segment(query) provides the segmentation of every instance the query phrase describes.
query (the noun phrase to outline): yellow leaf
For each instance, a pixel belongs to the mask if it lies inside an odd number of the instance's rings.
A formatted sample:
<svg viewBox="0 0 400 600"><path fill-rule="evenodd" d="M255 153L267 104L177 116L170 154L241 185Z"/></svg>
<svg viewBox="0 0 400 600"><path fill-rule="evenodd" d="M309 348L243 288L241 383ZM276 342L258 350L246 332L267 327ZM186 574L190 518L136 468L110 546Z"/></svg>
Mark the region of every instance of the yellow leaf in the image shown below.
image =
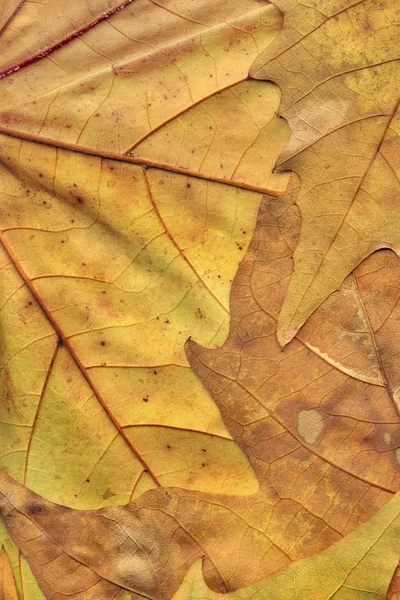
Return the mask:
<svg viewBox="0 0 400 600"><path fill-rule="evenodd" d="M238 265L251 240L262 192L280 195L288 178L271 172L277 157L287 143L288 127L275 116L281 98L276 85L247 80L248 68L258 53L269 45L281 27L281 14L274 6L254 0L214 3L208 0L184 6L179 2L118 1L54 2L3 2L0 11L0 147L1 313L1 383L6 393L0 408L0 462L13 476L54 501L87 508L126 503L153 487L172 485L193 489L251 494L259 485L245 455L232 440L210 396L190 369L183 346L190 335L212 348L224 341L228 328L230 286ZM32 579L22 558L19 571L26 590ZM207 469L202 468L204 450L209 454ZM32 598L39 592L29 587Z"/></svg>
<svg viewBox="0 0 400 600"><path fill-rule="evenodd" d="M4 464L12 473L42 493L63 502L101 504L128 501L143 474L145 487L151 485L149 475L158 484L224 491L228 476L230 490L247 493L258 487L242 453L236 449L211 402L189 368L183 346L190 333L207 345L223 341L227 330L229 285L253 230L259 194L126 164L3 137L2 148L7 158L1 173L2 198L3 290L3 381L10 397L3 409ZM206 444L214 457L207 472L195 471L196 458ZM129 465L123 477L113 467L122 455ZM168 444L172 452L164 453Z"/></svg>
<svg viewBox="0 0 400 600"><path fill-rule="evenodd" d="M190 334L209 346L222 342L227 332L230 283L252 236L261 191L283 192L287 178L271 174L275 159L286 143L287 127L274 115L280 100L275 85L246 81L248 68L258 52L269 44L281 27L281 13L271 4L223 2L212 8L208 0L194 6L129 1L119 2L73 3L66 12L62 3L5 5L0 49L2 65L0 111L4 134L1 138L1 222L4 272L3 303L3 376L9 399L4 425L3 462L14 475L62 502L116 503L158 483L206 489L217 486L222 492L228 481L233 491L248 493L258 486L244 456L235 448L209 397L189 369L183 345ZM215 459L207 473L195 473L193 459L206 443L212 446ZM113 463L127 452L131 463L124 478L113 476ZM193 131L191 136L175 134L175 145L167 144L170 129ZM175 447L169 458L162 456L167 444ZM178 148L181 156L167 153Z"/></svg>
<svg viewBox="0 0 400 600"><path fill-rule="evenodd" d="M274 164L265 148L269 120L277 105L277 91L271 84L262 86L246 81L252 60L275 38L281 26L281 14L274 6L249 0L244 4L239 0L215 3L210 0L185 5L176 0L167 4L138 0L123 3L123 10L114 11L118 3L112 2L111 16L98 16L89 24L86 4L74 1L75 29L66 11L55 27L45 26L55 18L39 4L21 8L0 42L0 54L5 65L0 82L0 124L2 132L30 139L47 140L58 146L77 147L88 152L123 155L130 153L139 145L138 152L142 153L141 142L148 141L142 148L149 165L168 163L168 170L199 173L215 180L234 179L237 184L275 190L275 178L280 192L285 188L286 177L271 177L269 166ZM158 155L159 140L175 127L179 130L175 151L184 143L182 158L163 149L162 156ZM33 45L29 58L22 58L20 41L21 31L28 26ZM179 140L184 128L194 126L203 125L203 133L197 131L198 140ZM148 138L174 118L178 121L159 132L153 144ZM222 134L230 143L223 146L216 138ZM231 90L236 89L210 101L220 90ZM272 125L272 136L279 137L276 130L285 126ZM57 13L60 2L52 3L52 10ZM254 165L250 159L256 152L258 161ZM101 12L101 1L95 9ZM195 105L188 115L183 114ZM245 130L245 135L234 135ZM259 164L262 172L256 173Z"/></svg>
<svg viewBox="0 0 400 600"><path fill-rule="evenodd" d="M252 77L278 82L282 92L282 113L287 119L292 131L291 143L278 161L280 169L292 169L300 176L302 183L297 202L301 210L303 223L299 244L294 254L296 266L281 313L278 335L282 345L286 344L312 313L362 260L378 248L389 247L399 251L400 246L399 179L399 139L400 125L398 84L400 72L398 53L400 43L399 6L397 0L346 0L309 2L280 0L276 3L285 13L284 28L281 36L257 58L251 69Z"/></svg>

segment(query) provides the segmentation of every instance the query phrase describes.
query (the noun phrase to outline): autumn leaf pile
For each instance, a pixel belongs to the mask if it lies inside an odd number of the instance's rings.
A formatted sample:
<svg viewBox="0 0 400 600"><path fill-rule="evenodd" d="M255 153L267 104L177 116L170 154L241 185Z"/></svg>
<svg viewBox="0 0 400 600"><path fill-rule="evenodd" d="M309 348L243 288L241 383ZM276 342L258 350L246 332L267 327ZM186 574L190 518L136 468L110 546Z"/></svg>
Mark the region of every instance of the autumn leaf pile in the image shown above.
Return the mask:
<svg viewBox="0 0 400 600"><path fill-rule="evenodd" d="M198 0L86 0L35 2L28 0L3 0L0 7L0 422L0 600L218 600L223 592L231 600L397 600L400 596L400 352L400 196L399 88L400 8L396 0Z"/></svg>

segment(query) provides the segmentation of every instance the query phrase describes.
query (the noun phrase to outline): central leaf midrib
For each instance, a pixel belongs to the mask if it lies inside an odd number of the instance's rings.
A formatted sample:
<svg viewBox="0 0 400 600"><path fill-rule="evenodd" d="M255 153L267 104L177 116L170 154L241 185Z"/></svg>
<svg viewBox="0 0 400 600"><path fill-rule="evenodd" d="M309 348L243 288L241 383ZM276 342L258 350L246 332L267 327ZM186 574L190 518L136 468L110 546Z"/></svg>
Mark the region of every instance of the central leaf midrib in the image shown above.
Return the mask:
<svg viewBox="0 0 400 600"><path fill-rule="evenodd" d="M187 169L136 157L90 147L78 145L42 137L38 135L15 130L0 125L0 134L6 135L10 137L74 152L117 161L129 163L177 174L214 183L227 185L272 196L279 198L283 195L284 191L278 191L255 185L234 180L216 177Z"/></svg>
<svg viewBox="0 0 400 600"><path fill-rule="evenodd" d="M97 400L124 441L144 468L151 476L156 484L161 488L161 484L153 471L144 458L132 443L117 419L111 411L93 381L67 337L39 294L30 279L22 268L7 242L2 232L0 232L0 241L11 262L15 268L39 306L55 332L67 350L77 366L81 374L89 386Z"/></svg>

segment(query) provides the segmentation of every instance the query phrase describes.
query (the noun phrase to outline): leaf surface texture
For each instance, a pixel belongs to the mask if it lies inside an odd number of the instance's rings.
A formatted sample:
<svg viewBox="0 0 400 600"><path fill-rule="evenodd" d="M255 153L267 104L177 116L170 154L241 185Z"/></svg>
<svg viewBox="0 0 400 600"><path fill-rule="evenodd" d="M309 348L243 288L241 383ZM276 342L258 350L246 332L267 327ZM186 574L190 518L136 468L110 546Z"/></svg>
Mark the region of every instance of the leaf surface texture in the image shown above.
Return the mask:
<svg viewBox="0 0 400 600"><path fill-rule="evenodd" d="M299 244L295 252L295 269L281 313L278 335L283 345L290 341L311 314L343 281L362 260L378 248L389 247L399 251L400 233L398 204L399 198L399 79L400 15L397 0L341 0L333 2L291 2L283 0L276 3L285 13L284 30L277 40L257 58L250 71L253 77L277 82L282 92L281 112L288 120L292 133L290 144L278 161L281 169L292 169L300 176L302 183L297 202L301 209L303 223Z"/></svg>

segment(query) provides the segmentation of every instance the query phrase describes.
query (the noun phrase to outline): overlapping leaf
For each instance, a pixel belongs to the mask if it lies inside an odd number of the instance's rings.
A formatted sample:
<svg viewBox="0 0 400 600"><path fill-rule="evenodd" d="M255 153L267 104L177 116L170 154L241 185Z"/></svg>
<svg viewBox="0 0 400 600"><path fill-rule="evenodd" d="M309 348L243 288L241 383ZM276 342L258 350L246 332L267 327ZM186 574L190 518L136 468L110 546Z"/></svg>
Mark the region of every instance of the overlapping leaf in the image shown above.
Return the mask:
<svg viewBox="0 0 400 600"><path fill-rule="evenodd" d="M372 257L326 301L360 259L381 246L397 247L397 223L395 50L398 14L391 0L289 5L285 29L276 46L263 52L282 25L279 10L259 2L188 3L139 1L76 4L68 17L55 0L47 12L41 5L6 2L2 10L0 103L2 184L3 301L1 315L5 328L2 373L8 401L2 406L2 464L13 475L57 502L87 507L128 501L156 484L248 494L258 485L245 457L230 440L231 433L250 460L262 487L257 495L238 498L176 489L150 491L131 506L79 512L46 502L2 476L3 508L9 526L49 598L171 597L193 561L204 554L206 583L222 592L253 583L288 562L318 552L370 517L398 488L398 411L399 389L396 339L398 258L387 252ZM201 385L188 368L182 345L188 334L205 346L219 345L226 335L230 283L253 230L260 192L283 193L288 176L270 172L288 137L283 120L274 118L280 97L274 84L246 80L248 68L260 51L252 76L275 80L282 86L285 113L296 133L280 166L294 168L302 177L300 200L304 222L295 271L281 318L280 342L287 343L316 306L324 302L283 354L275 340L277 319L286 290L300 218L291 203L299 187L294 183L279 207L270 202L263 211L258 233L238 276L232 297L233 317L228 341L216 352L189 345L192 364L220 407L227 431ZM280 80L280 72L294 71L292 82ZM350 33L344 47L338 32ZM334 93L339 103L325 108Z"/></svg>
<svg viewBox="0 0 400 600"><path fill-rule="evenodd" d="M270 43L281 27L281 14L272 4L255 2L203 2L187 7L178 2L73 2L66 5L55 0L47 4L8 2L2 5L0 49L1 63L0 93L1 135L0 169L2 264L1 295L1 381L5 397L1 405L0 463L16 478L56 501L87 508L126 502L158 484L247 494L259 487L245 456L232 441L210 397L190 370L182 345L191 334L208 346L222 342L227 332L230 284L253 232L261 191L283 192L287 178L271 173L276 158L287 142L288 127L274 115L281 99L275 85L245 80L252 60ZM134 158L135 146L149 143L164 123L197 132L188 139L177 139L182 157L171 165L166 157ZM11 552L13 566L18 564L23 586L30 585L31 576L24 562ZM203 469L203 449L208 452L208 467Z"/></svg>
<svg viewBox="0 0 400 600"><path fill-rule="evenodd" d="M265 153L265 142L286 143L281 123L270 122L277 105L277 92L273 86L259 86L246 82L249 67L258 54L267 47L281 29L281 12L271 4L254 0L213 3L209 0L193 5L174 0L159 2L137 0L121 3L113 2L109 11L102 15L103 3L95 2L95 9L84 3L74 2L68 12L60 11L59 2L53 2L50 12L39 5L22 7L0 40L3 69L0 84L0 123L2 132L30 139L46 140L56 145L106 156L123 156L125 161L144 162L131 157L136 146L140 155L144 141L145 163L164 167L178 172L191 173L214 180L229 181L241 186L283 192L287 179L280 174L270 175L278 147ZM160 136L168 138L169 133L159 132L154 141L148 138L172 119L178 119L170 125L175 133L168 156L168 147L159 148ZM26 49L21 49L20 39L28 28L29 34ZM54 14L58 14L56 27L45 26L54 20ZM211 100L220 90L227 90L223 95ZM222 131L226 140L225 144L218 140ZM196 128L196 137L187 134ZM197 109L184 113L194 105Z"/></svg>
<svg viewBox="0 0 400 600"><path fill-rule="evenodd" d="M94 503L128 500L144 466L127 471L126 484L110 475L116 458L130 446L143 446L141 451L153 453L149 469L155 475L162 457L155 439L179 435L182 442L204 431L218 446L215 467L208 479L221 488L228 474L250 488L256 484L242 456L222 449L232 445L212 403L189 370L182 345L190 333L213 345L224 338L228 319L229 284L251 236L260 196L241 187L269 189L272 165L281 148L270 144L273 131L286 135L286 127L273 117L280 98L274 86L244 81L232 91L228 89L245 78L249 64L280 30L280 14L272 5L223 3L211 12L207 2L192 8L146 2L111 3L70 7L71 17L54 1L49 12L39 5L21 5L4 20L2 102L21 117L17 129L5 128L11 136L25 135L57 146L37 146L8 137L2 137L2 238L6 247L3 296L3 376L9 399L5 406L4 464L29 483L29 469L34 469L36 490L52 492L54 499L72 502L83 494ZM200 164L191 170L206 181L179 176L170 170L143 169L122 152L136 144L144 121L139 108L151 111L150 96L156 96L157 118L147 121L145 135L196 103L195 120L203 134L201 152L223 153L225 165L216 176ZM186 450L160 467L166 478L162 483L200 487L209 485L204 475L195 476ZM244 151L249 138L261 136L257 148L266 159L255 186L255 172ZM54 123L67 117L80 131L73 139L67 123L64 135L44 123L36 130L39 106ZM80 407L91 390L109 415L96 421L90 411L99 410L86 403L84 417ZM106 87L118 77L124 69L120 92L99 99ZM198 65L201 58L214 66L206 83L200 82ZM71 397L71 404L51 399L54 386L49 369L62 374L55 385L57 395ZM98 106L92 120L78 118L87 101ZM129 144L115 153L119 133L116 118ZM79 147L89 129L97 140L93 147ZM164 425L151 440L145 427ZM230 64L232 68L221 84L216 75ZM159 97L161 84L174 91L168 98ZM179 93L173 73L183 82L188 94ZM29 31L25 51L18 42L25 29ZM118 404L118 415L107 405L106 395ZM59 427L48 428L53 412L57 413ZM234 146L230 139L244 129L251 137L237 136ZM225 180L240 187L222 187L216 181ZM57 14L56 27L43 26ZM79 149L98 155L90 157L74 152ZM54 347L57 335L66 348ZM42 360L39 374L36 368L38 352ZM181 142L182 152L188 151L188 142ZM182 417L181 402L189 408ZM65 467L66 454L73 467ZM12 114L4 109L5 122ZM273 177L279 187L285 181ZM116 117L111 120L106 104Z"/></svg>
<svg viewBox="0 0 400 600"><path fill-rule="evenodd" d="M400 555L399 526L400 502L397 494L366 524L322 553L289 565L273 576L231 594L224 595L224 598L245 600L249 599L288 600L329 600L333 598L344 600L368 600L372 597L377 600L384 600L395 568ZM213 592L205 585L200 561L193 565L173 600L193 600L197 599L218 600L221 596Z"/></svg>
<svg viewBox="0 0 400 600"><path fill-rule="evenodd" d="M279 161L280 169L293 169L301 178L302 184L297 201L301 209L303 224L298 248L295 253L296 267L280 317L279 337L282 344L286 344L311 314L364 258L380 247L390 247L398 251L400 242L399 181L399 80L400 14L397 0L362 0L314 1L310 2L279 0L275 3L285 12L284 30L275 43L257 58L251 70L252 77L276 81L282 90L282 113L288 120L292 133L291 142Z"/></svg>
<svg viewBox="0 0 400 600"><path fill-rule="evenodd" d="M188 350L191 364L210 391L232 436L248 457L261 485L256 495L239 497L178 489L149 491L127 507L109 507L95 511L77 511L51 504L2 477L3 509L8 526L49 598L54 593L53 582L56 575L59 598L79 591L83 594L81 577L75 577L75 567L89 585L81 599L91 598L92 585L106 586L108 595L130 590L155 599L175 593L192 561L205 555L204 570L207 585L218 591L229 591L254 583L288 563L322 551L374 515L399 486L399 419L397 406L399 371L396 359L398 340L395 335L399 309L400 259L388 249L374 254L320 307L294 340L282 351L276 338L277 317L292 270L292 251L297 241L300 222L298 210L293 204L298 185L295 179L284 202L271 198L264 203L253 242L235 280L231 297L231 327L228 340L219 350L203 349L191 341ZM201 448L201 469L207 470L212 456L205 445ZM167 442L163 449L165 458L177 448Z"/></svg>

